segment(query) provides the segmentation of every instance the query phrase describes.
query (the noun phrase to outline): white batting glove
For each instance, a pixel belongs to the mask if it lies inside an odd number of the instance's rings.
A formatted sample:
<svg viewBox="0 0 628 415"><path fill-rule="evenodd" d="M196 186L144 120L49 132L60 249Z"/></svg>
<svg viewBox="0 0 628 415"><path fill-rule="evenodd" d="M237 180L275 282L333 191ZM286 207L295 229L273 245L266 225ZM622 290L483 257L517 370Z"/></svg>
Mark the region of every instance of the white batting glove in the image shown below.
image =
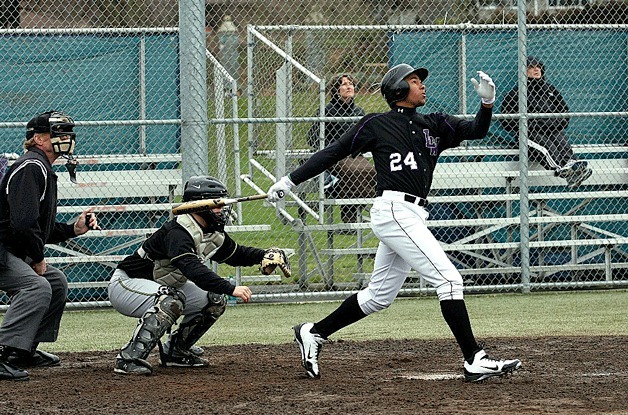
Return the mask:
<svg viewBox="0 0 628 415"><path fill-rule="evenodd" d="M284 176L270 187L267 193L268 195L268 201L272 202L276 202L285 197L285 196L295 185L288 176Z"/></svg>
<svg viewBox="0 0 628 415"><path fill-rule="evenodd" d="M481 103L488 105L493 104L495 100L495 91L496 87L491 77L482 71L476 71L480 79L479 83L475 78L470 79L477 93L481 98Z"/></svg>

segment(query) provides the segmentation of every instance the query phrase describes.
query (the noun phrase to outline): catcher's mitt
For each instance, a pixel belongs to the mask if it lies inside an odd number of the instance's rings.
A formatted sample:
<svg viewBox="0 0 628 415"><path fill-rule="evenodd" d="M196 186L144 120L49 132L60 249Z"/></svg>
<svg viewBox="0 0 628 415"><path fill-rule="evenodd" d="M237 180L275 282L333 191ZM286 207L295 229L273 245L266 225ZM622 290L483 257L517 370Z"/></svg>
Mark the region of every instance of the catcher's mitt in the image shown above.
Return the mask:
<svg viewBox="0 0 628 415"><path fill-rule="evenodd" d="M277 267L279 267L285 277L291 277L291 268L287 257L284 251L278 248L274 247L266 250L263 258L259 268L261 273L265 275L268 275L274 272Z"/></svg>

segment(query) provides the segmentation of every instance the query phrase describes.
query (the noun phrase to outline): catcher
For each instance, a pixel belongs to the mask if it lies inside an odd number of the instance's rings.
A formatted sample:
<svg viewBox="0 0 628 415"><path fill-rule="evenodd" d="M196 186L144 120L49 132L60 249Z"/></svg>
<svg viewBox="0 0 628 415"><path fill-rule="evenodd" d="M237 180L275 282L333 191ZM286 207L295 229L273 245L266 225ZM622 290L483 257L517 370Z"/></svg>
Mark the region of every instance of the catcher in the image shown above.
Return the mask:
<svg viewBox="0 0 628 415"><path fill-rule="evenodd" d="M230 213L228 206L208 211L181 215L166 223L146 240L135 253L125 258L118 266L109 282L108 289L109 298L113 307L123 315L140 318L128 344L121 349L116 359L114 372L119 374L150 375L153 369L147 358L152 349L159 344L160 365L166 367L204 367L209 363L200 357L204 349L194 345L215 323L226 309L226 295L232 295L247 303L251 298L251 290L245 286L235 286L218 275L204 264L209 260L234 266L249 266L260 264L260 271L267 275L279 267L285 276L290 276L291 272L287 257L283 251L277 248L263 249L238 245L224 230ZM227 189L218 179L208 176L194 176L185 184L183 201L224 198L229 196ZM162 346L160 339L175 323L181 315L182 320L175 331L170 334L166 342Z"/></svg>

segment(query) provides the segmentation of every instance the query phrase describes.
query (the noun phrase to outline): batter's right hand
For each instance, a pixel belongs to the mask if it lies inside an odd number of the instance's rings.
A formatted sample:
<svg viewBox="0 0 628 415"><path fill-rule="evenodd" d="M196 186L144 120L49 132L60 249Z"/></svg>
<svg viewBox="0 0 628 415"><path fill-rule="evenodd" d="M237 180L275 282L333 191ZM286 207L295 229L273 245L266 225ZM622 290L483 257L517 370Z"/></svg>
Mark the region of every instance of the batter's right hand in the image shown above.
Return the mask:
<svg viewBox="0 0 628 415"><path fill-rule="evenodd" d="M284 198L287 193L295 186L288 176L284 176L271 186L267 193L268 195L268 200L271 202L275 202L279 200Z"/></svg>

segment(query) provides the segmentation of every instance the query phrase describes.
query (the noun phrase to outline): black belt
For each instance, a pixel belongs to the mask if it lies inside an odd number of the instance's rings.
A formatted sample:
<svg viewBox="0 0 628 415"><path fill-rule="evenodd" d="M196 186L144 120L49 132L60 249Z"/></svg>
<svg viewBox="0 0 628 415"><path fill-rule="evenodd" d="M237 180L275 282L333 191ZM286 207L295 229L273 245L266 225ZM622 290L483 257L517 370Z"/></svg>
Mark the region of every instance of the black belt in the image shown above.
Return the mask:
<svg viewBox="0 0 628 415"><path fill-rule="evenodd" d="M420 197L405 193L404 194L404 200L407 202L418 205L418 206L425 207L428 205L428 200ZM376 192L376 196L382 196L383 192L383 191L379 190Z"/></svg>

